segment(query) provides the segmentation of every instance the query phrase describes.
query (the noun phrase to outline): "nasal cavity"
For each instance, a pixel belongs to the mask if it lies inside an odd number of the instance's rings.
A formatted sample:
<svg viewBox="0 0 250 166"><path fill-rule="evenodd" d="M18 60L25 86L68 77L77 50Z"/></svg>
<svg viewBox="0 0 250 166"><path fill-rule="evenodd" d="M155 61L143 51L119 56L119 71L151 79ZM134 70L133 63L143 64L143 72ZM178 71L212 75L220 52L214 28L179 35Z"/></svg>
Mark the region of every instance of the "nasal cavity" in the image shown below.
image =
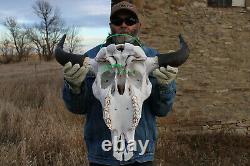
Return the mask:
<svg viewBox="0 0 250 166"><path fill-rule="evenodd" d="M117 85L117 88L120 95L123 95L125 90L125 84L121 85Z"/></svg>
<svg viewBox="0 0 250 166"><path fill-rule="evenodd" d="M125 90L126 78L124 75L119 75L122 77L118 77L117 80L117 85L118 93L121 95L123 95Z"/></svg>
<svg viewBox="0 0 250 166"><path fill-rule="evenodd" d="M122 53L124 49L124 46L122 45L118 46L117 45L117 50L121 51Z"/></svg>

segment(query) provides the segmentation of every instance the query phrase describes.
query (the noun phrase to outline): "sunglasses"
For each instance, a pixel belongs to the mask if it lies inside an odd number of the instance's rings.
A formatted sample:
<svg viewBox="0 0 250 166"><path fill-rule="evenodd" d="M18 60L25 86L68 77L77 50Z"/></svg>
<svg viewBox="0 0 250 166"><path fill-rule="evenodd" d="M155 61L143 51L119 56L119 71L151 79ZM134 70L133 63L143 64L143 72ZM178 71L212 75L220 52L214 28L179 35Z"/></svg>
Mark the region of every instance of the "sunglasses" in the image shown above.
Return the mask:
<svg viewBox="0 0 250 166"><path fill-rule="evenodd" d="M121 26L123 23L124 21L126 25L131 26L137 23L138 23L138 19L132 17L128 17L124 19L120 18L115 18L111 19L111 24L118 26Z"/></svg>

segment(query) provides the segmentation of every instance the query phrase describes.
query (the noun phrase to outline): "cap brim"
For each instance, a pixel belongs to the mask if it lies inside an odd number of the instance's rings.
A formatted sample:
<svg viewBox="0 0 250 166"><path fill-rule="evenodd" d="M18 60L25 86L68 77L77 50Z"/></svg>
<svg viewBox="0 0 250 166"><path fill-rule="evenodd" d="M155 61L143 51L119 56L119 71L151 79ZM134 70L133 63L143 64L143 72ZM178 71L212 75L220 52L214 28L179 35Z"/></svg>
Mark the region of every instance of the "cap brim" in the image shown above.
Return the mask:
<svg viewBox="0 0 250 166"><path fill-rule="evenodd" d="M137 13L136 13L133 11L126 8L122 9L120 9L112 12L110 16L110 18L114 17L116 15L121 12L125 12L123 11L128 12L130 13L130 14L134 16L138 19L138 17Z"/></svg>

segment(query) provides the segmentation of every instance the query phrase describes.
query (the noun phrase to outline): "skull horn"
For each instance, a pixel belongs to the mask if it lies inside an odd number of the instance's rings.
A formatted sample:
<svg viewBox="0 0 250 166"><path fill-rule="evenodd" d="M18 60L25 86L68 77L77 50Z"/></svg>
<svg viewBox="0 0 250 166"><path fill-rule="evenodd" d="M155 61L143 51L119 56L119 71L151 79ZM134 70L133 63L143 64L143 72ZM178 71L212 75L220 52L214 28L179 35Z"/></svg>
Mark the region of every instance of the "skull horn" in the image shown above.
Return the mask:
<svg viewBox="0 0 250 166"><path fill-rule="evenodd" d="M71 65L78 64L81 66L83 65L83 62L86 56L85 54L83 55L76 54L70 53L65 52L63 49L64 41L65 43L66 34L64 34L62 38L60 40L55 50L55 57L58 62L62 65L64 66L66 63L70 61L73 64Z"/></svg>
<svg viewBox="0 0 250 166"><path fill-rule="evenodd" d="M159 67L167 67L165 66L169 65L173 67L177 67L183 64L187 59L189 55L189 51L190 53L188 46L184 40L181 34L179 36L180 44L181 48L178 51L164 54L159 54L158 57L158 63Z"/></svg>

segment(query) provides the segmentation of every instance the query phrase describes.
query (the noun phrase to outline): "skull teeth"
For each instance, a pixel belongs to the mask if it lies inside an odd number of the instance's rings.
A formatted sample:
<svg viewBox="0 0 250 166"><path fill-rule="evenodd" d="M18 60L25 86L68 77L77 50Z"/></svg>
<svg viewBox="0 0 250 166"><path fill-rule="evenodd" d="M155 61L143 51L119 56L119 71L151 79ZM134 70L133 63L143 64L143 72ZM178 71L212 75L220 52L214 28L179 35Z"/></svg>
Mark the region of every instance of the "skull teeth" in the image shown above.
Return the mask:
<svg viewBox="0 0 250 166"><path fill-rule="evenodd" d="M139 122L139 119L135 118L134 117L133 121L135 124Z"/></svg>
<svg viewBox="0 0 250 166"><path fill-rule="evenodd" d="M131 129L135 129L138 125L140 118L140 109L138 103L137 97L136 96L132 96L132 100L133 112L133 117L132 121L133 123ZM112 130L112 127L110 113L110 101L111 99L108 95L106 98L105 96L105 101L104 110L103 114L105 123L110 130Z"/></svg>
<svg viewBox="0 0 250 166"><path fill-rule="evenodd" d="M109 106L110 104L110 97L108 96L106 97L105 98L105 106Z"/></svg>
<svg viewBox="0 0 250 166"><path fill-rule="evenodd" d="M107 124L111 124L111 119L110 118L106 118L105 120Z"/></svg>
<svg viewBox="0 0 250 166"><path fill-rule="evenodd" d="M106 97L105 98L104 113L103 114L105 123L110 130L112 130L112 127L110 115L109 109L110 111L110 97L108 96Z"/></svg>
<svg viewBox="0 0 250 166"><path fill-rule="evenodd" d="M134 117L136 115L137 118L140 114L139 110L135 110L134 113Z"/></svg>
<svg viewBox="0 0 250 166"><path fill-rule="evenodd" d="M112 125L111 124L107 124L107 126L111 131L112 129Z"/></svg>
<svg viewBox="0 0 250 166"><path fill-rule="evenodd" d="M104 117L106 118L110 118L110 115L108 111L104 110Z"/></svg>
<svg viewBox="0 0 250 166"><path fill-rule="evenodd" d="M132 96L132 105L134 109L134 110L138 110L139 106L138 105L138 101L136 96Z"/></svg>
<svg viewBox="0 0 250 166"><path fill-rule="evenodd" d="M135 102L137 101L137 97L136 96L132 96L132 101Z"/></svg>
<svg viewBox="0 0 250 166"><path fill-rule="evenodd" d="M136 96L132 96L132 100L133 112L133 118L132 123L133 121L132 128L133 129L135 129L137 126L139 122L140 118L140 109L138 103L137 97Z"/></svg>
<svg viewBox="0 0 250 166"><path fill-rule="evenodd" d="M138 106L138 104L136 103L134 103L132 104L133 108L137 108Z"/></svg>
<svg viewBox="0 0 250 166"><path fill-rule="evenodd" d="M133 118L133 122L132 127L134 130L136 128L139 122L139 119L137 118Z"/></svg>

